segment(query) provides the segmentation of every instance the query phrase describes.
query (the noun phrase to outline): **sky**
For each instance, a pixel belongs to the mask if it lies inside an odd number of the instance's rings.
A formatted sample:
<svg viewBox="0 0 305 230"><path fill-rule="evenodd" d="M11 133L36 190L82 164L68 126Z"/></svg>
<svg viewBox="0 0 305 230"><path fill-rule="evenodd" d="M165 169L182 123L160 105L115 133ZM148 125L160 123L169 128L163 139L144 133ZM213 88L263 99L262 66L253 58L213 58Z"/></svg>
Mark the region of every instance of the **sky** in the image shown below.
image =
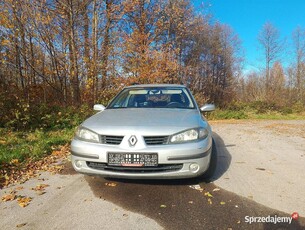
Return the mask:
<svg viewBox="0 0 305 230"><path fill-rule="evenodd" d="M285 50L288 50L292 45L292 32L299 26L305 29L305 0L206 0L208 1L202 1L209 5L209 12L213 14L214 20L218 20L220 23L227 24L239 35L245 54L244 71L258 70L259 68L263 67L263 60L262 53L259 48L257 37L263 26L267 22L272 23L279 31L281 35L281 38L286 40L285 45ZM286 66L290 61L289 57L293 54L288 51L282 55L282 61Z"/></svg>

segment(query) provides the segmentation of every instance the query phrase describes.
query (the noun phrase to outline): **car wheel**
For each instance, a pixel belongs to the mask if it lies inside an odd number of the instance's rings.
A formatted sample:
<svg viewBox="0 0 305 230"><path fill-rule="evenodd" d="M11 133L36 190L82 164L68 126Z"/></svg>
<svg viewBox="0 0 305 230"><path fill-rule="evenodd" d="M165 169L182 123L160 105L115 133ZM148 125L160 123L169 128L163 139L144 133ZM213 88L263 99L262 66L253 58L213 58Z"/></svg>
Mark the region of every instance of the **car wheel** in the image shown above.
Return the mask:
<svg viewBox="0 0 305 230"><path fill-rule="evenodd" d="M214 139L212 141L212 149L210 163L208 168L205 172L201 177L207 182L211 182L212 180L212 178L216 170L217 162L217 152L216 145Z"/></svg>

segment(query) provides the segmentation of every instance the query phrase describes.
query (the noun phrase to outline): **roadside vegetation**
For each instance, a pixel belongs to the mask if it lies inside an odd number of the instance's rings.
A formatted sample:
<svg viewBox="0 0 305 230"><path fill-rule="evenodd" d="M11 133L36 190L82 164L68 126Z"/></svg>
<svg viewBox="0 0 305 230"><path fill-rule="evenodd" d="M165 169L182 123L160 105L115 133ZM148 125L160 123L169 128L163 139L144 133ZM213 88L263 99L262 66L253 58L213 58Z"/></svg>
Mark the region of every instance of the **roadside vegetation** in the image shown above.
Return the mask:
<svg viewBox="0 0 305 230"><path fill-rule="evenodd" d="M280 106L274 103L270 103L259 101L249 103L233 103L225 108L218 108L212 113L207 115L209 119L213 120L232 119L259 119L276 120L274 119L281 120L292 120L305 119L305 112L304 107L300 104L296 104L290 107L286 106Z"/></svg>
<svg viewBox="0 0 305 230"><path fill-rule="evenodd" d="M15 119L8 120L4 123L1 124L0 133L0 169L9 164L21 163L28 161L38 160L70 142L77 126L88 116L92 115L93 110L87 106L83 106L79 108L75 108L71 107L67 108L62 108L54 106L49 107L45 106L38 107L33 111L26 106L24 107L28 109L23 109L23 111L15 111ZM2 119L3 123L6 120Z"/></svg>

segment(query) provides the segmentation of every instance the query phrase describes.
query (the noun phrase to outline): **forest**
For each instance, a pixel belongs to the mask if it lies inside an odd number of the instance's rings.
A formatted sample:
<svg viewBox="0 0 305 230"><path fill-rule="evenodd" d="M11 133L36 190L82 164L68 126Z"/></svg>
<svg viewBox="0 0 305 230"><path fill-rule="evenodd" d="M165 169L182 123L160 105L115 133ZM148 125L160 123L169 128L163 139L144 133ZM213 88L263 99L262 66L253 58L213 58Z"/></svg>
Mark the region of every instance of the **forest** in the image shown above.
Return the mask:
<svg viewBox="0 0 305 230"><path fill-rule="evenodd" d="M70 139L74 129L83 119L92 113L92 105L99 103L106 105L113 96L126 85L136 84L163 83L184 84L190 88L200 106L205 103L214 103L218 109L212 116L219 118L247 118L251 114L268 113L272 111L282 115L296 114L304 118L305 98L305 28L297 27L288 39L291 46L281 38L279 30L270 22L266 22L258 33L259 52L265 64L257 71L244 72L243 67L245 58L241 40L230 26L217 21L210 13L206 5L196 6L189 0L21 0L1 0L0 8L0 133L3 137L0 141L1 159L7 161L20 157L21 152L26 157L29 152L48 152L55 145L67 143ZM288 52L292 54L289 63L284 65L280 58ZM15 151L16 141L26 140L18 145L22 150ZM12 138L5 137L8 132L12 134ZM53 140L41 143L40 139ZM31 135L22 133L27 130ZM9 158L4 152L10 152Z"/></svg>
<svg viewBox="0 0 305 230"><path fill-rule="evenodd" d="M285 46L280 39L279 32L272 24L267 22L259 33L258 38L266 65L262 71L249 73L245 77L242 71L243 57L242 45L238 37L230 27L213 20L213 16L206 12L204 3L200 9L195 9L190 0L167 1L155 0L33 0L6 0L1 2L0 41L0 103L5 112L2 116L2 125L16 116L21 110L44 105L48 107L57 106L63 107L99 103L107 104L110 99L123 86L135 83L172 83L185 84L192 90L199 102L212 102L221 107L227 106L231 103L237 101L253 102L258 101L284 106L295 104L304 105L304 82L305 30L297 27L292 35L294 58L288 68L284 70L279 57Z"/></svg>

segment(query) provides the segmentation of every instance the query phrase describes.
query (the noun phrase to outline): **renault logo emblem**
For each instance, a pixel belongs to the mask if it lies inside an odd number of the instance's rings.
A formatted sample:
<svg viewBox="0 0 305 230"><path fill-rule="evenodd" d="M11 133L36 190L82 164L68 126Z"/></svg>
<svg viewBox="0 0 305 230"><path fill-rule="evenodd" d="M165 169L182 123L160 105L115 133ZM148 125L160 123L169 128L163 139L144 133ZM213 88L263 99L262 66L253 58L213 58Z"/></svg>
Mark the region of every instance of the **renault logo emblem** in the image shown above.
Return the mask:
<svg viewBox="0 0 305 230"><path fill-rule="evenodd" d="M137 140L136 135L135 137L134 135L130 137L128 141L130 142L128 143L132 146L135 146L136 142L137 144Z"/></svg>

